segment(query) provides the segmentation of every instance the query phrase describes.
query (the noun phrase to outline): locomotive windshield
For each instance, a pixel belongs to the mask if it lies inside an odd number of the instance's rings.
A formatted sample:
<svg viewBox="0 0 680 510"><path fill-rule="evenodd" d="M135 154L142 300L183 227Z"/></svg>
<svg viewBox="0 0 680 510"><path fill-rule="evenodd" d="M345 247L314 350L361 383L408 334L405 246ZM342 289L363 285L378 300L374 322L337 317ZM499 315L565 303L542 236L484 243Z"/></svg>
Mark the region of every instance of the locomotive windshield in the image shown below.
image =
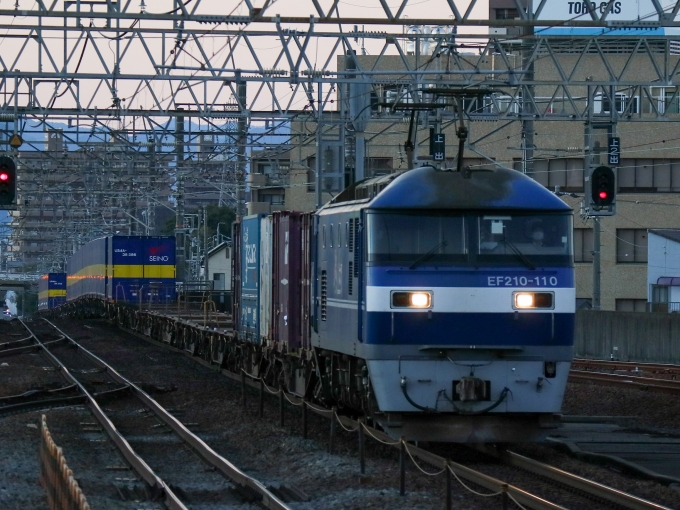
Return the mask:
<svg viewBox="0 0 680 510"><path fill-rule="evenodd" d="M478 214L439 214L370 212L367 216L368 262L414 267L422 265L524 266L530 268L541 266L572 266L573 262L571 243L572 233L572 214Z"/></svg>

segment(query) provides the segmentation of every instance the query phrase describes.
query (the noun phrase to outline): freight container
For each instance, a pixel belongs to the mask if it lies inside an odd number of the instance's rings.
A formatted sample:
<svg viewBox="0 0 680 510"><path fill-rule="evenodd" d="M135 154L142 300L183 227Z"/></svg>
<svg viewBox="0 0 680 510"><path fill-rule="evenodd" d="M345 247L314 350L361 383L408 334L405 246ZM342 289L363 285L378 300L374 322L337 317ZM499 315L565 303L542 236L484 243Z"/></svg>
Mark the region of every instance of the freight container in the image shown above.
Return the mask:
<svg viewBox="0 0 680 510"><path fill-rule="evenodd" d="M107 258L110 262L108 271L107 298L117 301L124 301L132 303L166 303L175 299L175 236L111 236L109 238Z"/></svg>
<svg viewBox="0 0 680 510"><path fill-rule="evenodd" d="M307 213L301 219L301 290L300 321L301 319L301 347L305 349L311 349L311 284L310 275L312 274L313 224L313 213Z"/></svg>
<svg viewBox="0 0 680 510"><path fill-rule="evenodd" d="M67 297L69 301L84 296L92 296L133 303L163 303L175 300L175 238L170 236L110 236L90 241L70 257L67 267Z"/></svg>
<svg viewBox="0 0 680 510"><path fill-rule="evenodd" d="M106 297L107 267L107 244L108 238L101 238L88 242L71 256L67 264L67 302L82 296Z"/></svg>
<svg viewBox="0 0 680 510"><path fill-rule="evenodd" d="M240 245L241 251L239 256L241 260L240 267L241 280L240 287L235 289L235 293L239 293L239 310L238 330L241 338L254 343L260 343L260 325L259 321L260 305L260 237L261 221L264 215L255 215L242 218L240 226Z"/></svg>
<svg viewBox="0 0 680 510"><path fill-rule="evenodd" d="M272 216L263 216L260 221L260 278L259 301L260 314L259 321L260 339L272 340L272 267L273 253Z"/></svg>
<svg viewBox="0 0 680 510"><path fill-rule="evenodd" d="M273 339L283 345L288 352L309 346L309 279L304 276L310 265L309 238L310 214L286 211L273 213L274 258L273 263L273 307L274 325Z"/></svg>
<svg viewBox="0 0 680 510"><path fill-rule="evenodd" d="M58 307L66 302L66 273L50 273L42 276L38 283L39 300L38 305L38 310L46 310Z"/></svg>

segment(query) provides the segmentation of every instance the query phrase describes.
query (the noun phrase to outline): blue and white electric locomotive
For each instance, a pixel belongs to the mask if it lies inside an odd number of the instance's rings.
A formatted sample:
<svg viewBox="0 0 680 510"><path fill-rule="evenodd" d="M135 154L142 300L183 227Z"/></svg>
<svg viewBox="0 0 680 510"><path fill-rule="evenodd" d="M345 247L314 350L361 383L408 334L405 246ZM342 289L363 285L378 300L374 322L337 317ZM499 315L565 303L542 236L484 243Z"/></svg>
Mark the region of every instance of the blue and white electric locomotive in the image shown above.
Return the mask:
<svg viewBox="0 0 680 510"><path fill-rule="evenodd" d="M316 213L313 257L312 342L319 380L315 392L317 397L365 412L395 437L404 436L412 440L502 442L541 439L555 424L554 415L560 411L572 357L575 303L572 243L572 211L563 201L526 175L510 170L459 172L424 168L364 181L348 189Z"/></svg>

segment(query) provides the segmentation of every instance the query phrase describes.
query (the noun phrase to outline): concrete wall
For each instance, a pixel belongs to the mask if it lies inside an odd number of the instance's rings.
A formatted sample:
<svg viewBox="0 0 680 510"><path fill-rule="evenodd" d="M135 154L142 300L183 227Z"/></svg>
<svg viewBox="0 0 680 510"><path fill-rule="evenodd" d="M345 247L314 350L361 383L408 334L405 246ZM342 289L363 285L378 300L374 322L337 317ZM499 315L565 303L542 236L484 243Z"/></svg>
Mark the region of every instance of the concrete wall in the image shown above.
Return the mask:
<svg viewBox="0 0 680 510"><path fill-rule="evenodd" d="M575 356L588 358L609 359L612 353L622 361L680 363L680 314L670 313L634 313L599 311L580 311L576 313Z"/></svg>

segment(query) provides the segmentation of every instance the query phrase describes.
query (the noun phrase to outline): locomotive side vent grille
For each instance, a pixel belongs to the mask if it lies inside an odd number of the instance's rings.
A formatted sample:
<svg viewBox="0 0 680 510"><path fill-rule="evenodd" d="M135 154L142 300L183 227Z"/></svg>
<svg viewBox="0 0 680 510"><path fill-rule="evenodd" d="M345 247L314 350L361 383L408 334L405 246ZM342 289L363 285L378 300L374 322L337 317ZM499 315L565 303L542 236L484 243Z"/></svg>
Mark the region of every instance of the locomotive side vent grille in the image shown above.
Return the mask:
<svg viewBox="0 0 680 510"><path fill-rule="evenodd" d="M327 274L326 270L321 270L321 298L320 313L322 322L327 320Z"/></svg>
<svg viewBox="0 0 680 510"><path fill-rule="evenodd" d="M353 218L349 220L349 234L348 245L349 251L351 254L354 250L354 220Z"/></svg>
<svg viewBox="0 0 680 510"><path fill-rule="evenodd" d="M359 226L359 220L360 219L356 218L354 223L353 234L354 244L353 242L354 252L354 276L357 277L359 276L358 270L359 272L359 235L360 231Z"/></svg>
<svg viewBox="0 0 680 510"><path fill-rule="evenodd" d="M354 277L353 272L353 261L349 261L348 280L348 294L352 296L353 288L353 281Z"/></svg>

